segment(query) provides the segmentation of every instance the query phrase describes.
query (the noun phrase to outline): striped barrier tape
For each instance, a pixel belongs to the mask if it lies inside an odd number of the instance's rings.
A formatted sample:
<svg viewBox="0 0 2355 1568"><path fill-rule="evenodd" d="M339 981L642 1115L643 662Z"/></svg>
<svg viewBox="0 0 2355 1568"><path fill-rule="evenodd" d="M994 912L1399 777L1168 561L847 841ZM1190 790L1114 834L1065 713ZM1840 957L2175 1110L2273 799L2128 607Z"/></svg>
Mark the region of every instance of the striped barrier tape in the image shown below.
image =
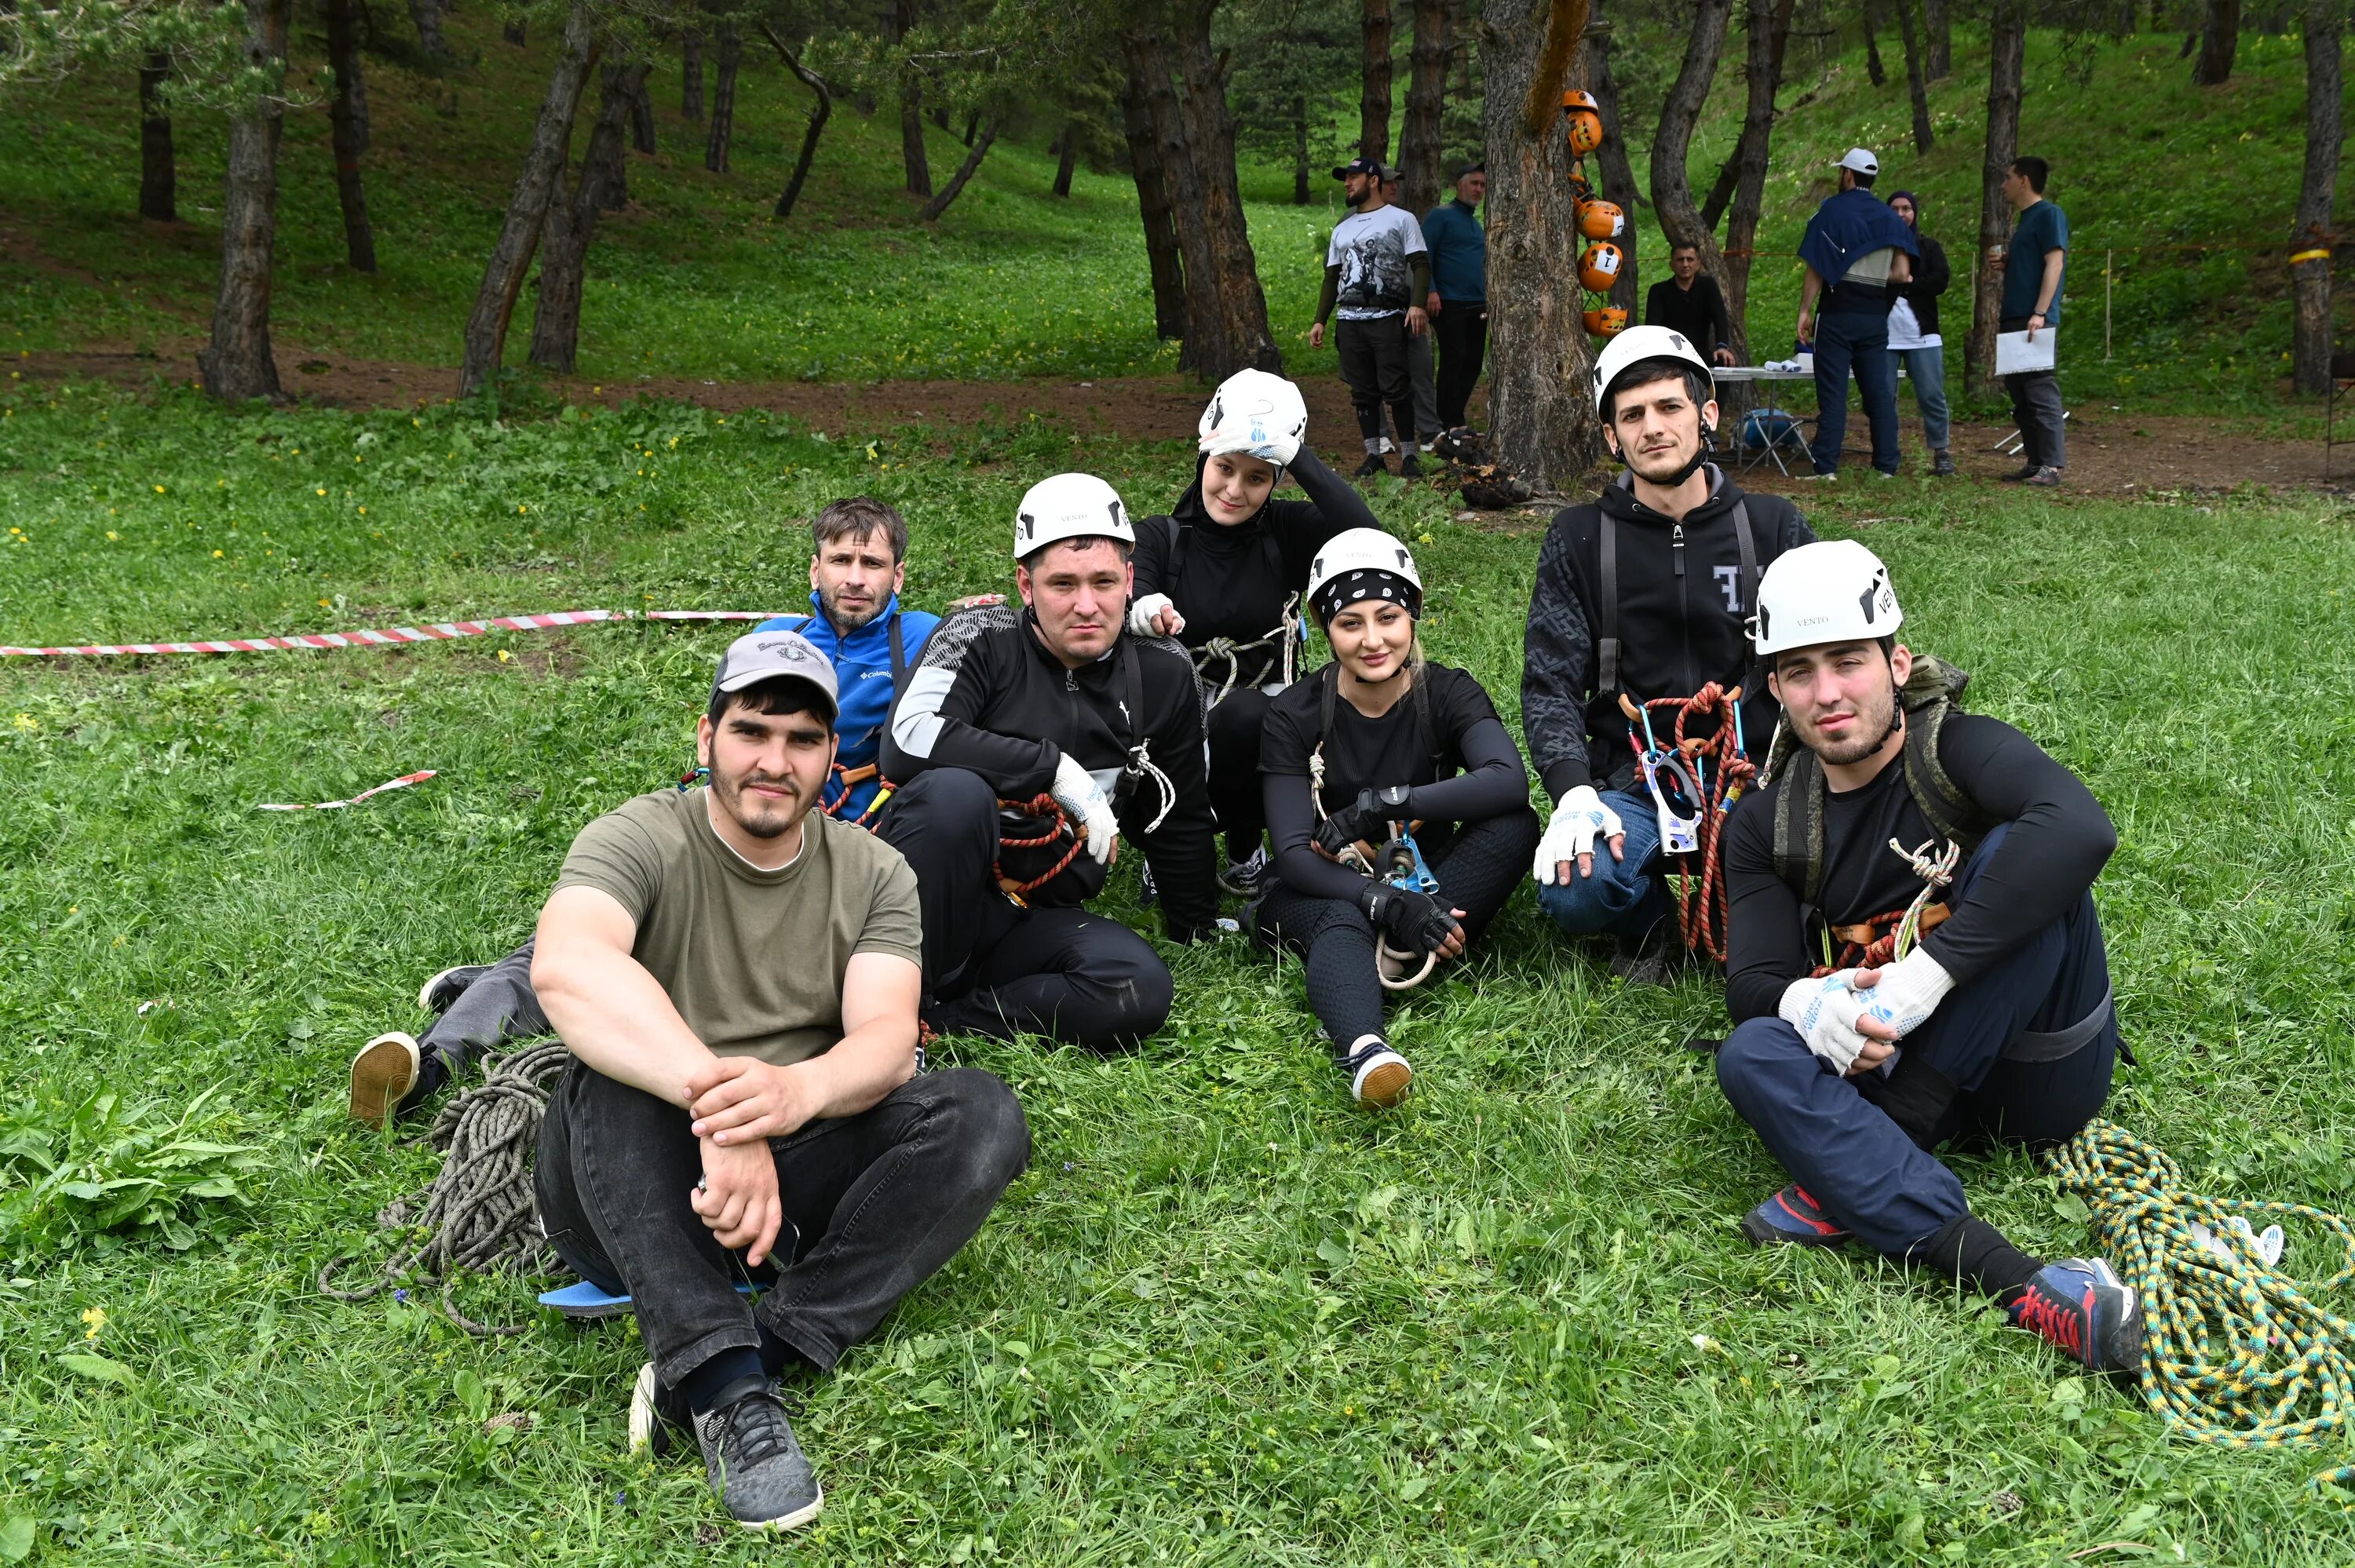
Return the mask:
<svg viewBox="0 0 2355 1568"><path fill-rule="evenodd" d="M437 770L425 769L397 778L346 800L311 804L260 804L253 809L265 811L288 812L310 810L335 810L355 805L380 793L410 787L435 777Z"/></svg>
<svg viewBox="0 0 2355 1568"><path fill-rule="evenodd" d="M0 657L42 657L250 652L290 649L326 649L398 645L486 635L496 630L524 630L634 620L674 621L753 621L770 619L781 612L723 610L658 610L638 611L600 609L562 611L373 630L222 640L54 646L0 645Z"/></svg>

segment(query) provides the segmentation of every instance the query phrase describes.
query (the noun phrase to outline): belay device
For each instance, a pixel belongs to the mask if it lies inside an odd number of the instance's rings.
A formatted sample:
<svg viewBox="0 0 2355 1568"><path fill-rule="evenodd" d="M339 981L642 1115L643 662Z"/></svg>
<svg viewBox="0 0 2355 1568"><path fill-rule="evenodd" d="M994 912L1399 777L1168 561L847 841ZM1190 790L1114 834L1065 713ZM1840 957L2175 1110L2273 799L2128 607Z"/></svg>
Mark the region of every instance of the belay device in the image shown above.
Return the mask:
<svg viewBox="0 0 2355 1568"><path fill-rule="evenodd" d="M1619 703L1629 722L1628 736L1641 779L1656 806L1662 853L1684 860L1673 872L1679 883L1678 920L1684 946L1724 962L1728 905L1722 868L1722 829L1726 815L1756 777L1747 755L1740 708L1741 688L1726 689L1712 681L1689 698L1665 698L1638 703L1623 693ZM1653 728L1652 708L1676 709L1669 743L1662 745ZM1685 730L1691 718L1714 716L1716 730L1707 736L1687 736Z"/></svg>

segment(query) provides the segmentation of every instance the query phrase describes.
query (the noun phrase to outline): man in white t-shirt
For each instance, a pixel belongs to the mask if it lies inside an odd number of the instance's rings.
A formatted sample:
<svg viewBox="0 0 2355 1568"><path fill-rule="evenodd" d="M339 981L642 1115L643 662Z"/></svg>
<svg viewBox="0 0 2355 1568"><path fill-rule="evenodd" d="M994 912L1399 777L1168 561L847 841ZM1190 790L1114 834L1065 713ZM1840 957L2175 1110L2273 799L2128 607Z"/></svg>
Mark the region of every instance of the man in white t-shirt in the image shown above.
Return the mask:
<svg viewBox="0 0 2355 1568"><path fill-rule="evenodd" d="M1949 449L1949 407L1944 382L1943 342L1937 301L1951 284L1950 264L1942 246L1919 229L1919 205L1913 192L1900 190L1888 196L1890 209L1913 229L1920 248L1911 280L1902 286L1891 304L1888 323L1888 348L1912 384L1935 476L1954 476L1957 471Z"/></svg>
<svg viewBox="0 0 2355 1568"><path fill-rule="evenodd" d="M1407 347L1409 337L1428 332L1427 315L1419 303L1428 291L1428 253L1420 226L1410 212L1384 202L1381 186L1382 164L1363 156L1334 171L1354 212L1337 226L1328 246L1325 282L1309 337L1312 347L1322 347L1327 316L1338 315L1336 345L1367 453L1353 477L1365 478L1385 471L1381 450L1383 407L1391 408L1401 453L1401 476L1416 477L1420 472Z"/></svg>

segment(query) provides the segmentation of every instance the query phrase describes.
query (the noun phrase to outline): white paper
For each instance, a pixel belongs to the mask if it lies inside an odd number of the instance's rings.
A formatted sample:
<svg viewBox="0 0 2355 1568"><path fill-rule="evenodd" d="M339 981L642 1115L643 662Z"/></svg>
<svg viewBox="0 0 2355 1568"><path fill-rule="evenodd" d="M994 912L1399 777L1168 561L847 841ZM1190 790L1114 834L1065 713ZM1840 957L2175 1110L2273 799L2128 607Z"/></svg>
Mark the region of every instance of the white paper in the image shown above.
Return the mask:
<svg viewBox="0 0 2355 1568"><path fill-rule="evenodd" d="M2049 326L2034 334L2032 341L2028 332L1998 333L1997 339L1996 375L2002 376L2056 368L2057 328Z"/></svg>

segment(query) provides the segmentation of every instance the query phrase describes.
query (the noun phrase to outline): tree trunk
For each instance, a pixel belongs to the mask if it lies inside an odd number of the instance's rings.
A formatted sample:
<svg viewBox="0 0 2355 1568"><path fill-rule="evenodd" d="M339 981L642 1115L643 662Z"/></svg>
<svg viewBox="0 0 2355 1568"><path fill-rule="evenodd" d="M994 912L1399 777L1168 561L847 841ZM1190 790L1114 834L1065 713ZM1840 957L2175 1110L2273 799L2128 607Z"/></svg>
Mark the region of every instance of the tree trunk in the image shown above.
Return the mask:
<svg viewBox="0 0 2355 1568"><path fill-rule="evenodd" d="M1595 99L1605 130L1604 141L1596 153L1602 197L1618 206L1626 216L1630 237L1637 232L1638 189L1627 151L1615 82L1610 70L1611 32L1595 25L1602 21L1600 3L1590 4L1590 24L1587 31L1586 87ZM1609 296L1610 303L1629 311L1631 321L1640 320L1640 291L1636 244L1623 244L1623 265Z"/></svg>
<svg viewBox="0 0 2355 1568"><path fill-rule="evenodd" d="M1413 0L1413 31L1405 114L1400 139L1401 205L1418 217L1438 204L1444 178L1442 119L1445 87L1445 72L1453 41L1452 0Z"/></svg>
<svg viewBox="0 0 2355 1568"><path fill-rule="evenodd" d="M1126 51L1127 78L1122 93L1123 128L1134 180L1137 187L1156 316L1156 335L1163 340L1182 340L1187 334L1187 298L1180 255L1160 157L1160 145L1149 101L1150 84L1140 73L1142 56L1136 34L1132 34ZM1305 157L1305 130L1301 155Z"/></svg>
<svg viewBox="0 0 2355 1568"><path fill-rule="evenodd" d="M1925 78L1913 8L1913 0L1894 0L1901 29L1913 117L1913 135L1917 153L1928 153L1934 146L1934 138L1927 101Z"/></svg>
<svg viewBox="0 0 2355 1568"><path fill-rule="evenodd" d="M243 0L247 29L242 53L244 67L267 78L267 97L230 123L222 224L222 265L209 344L198 356L204 390L220 401L282 397L270 331L278 156L284 115L282 93L292 0Z"/></svg>
<svg viewBox="0 0 2355 1568"><path fill-rule="evenodd" d="M1951 0L1923 0L1924 35L1924 76L1927 82L1942 80L1952 74Z"/></svg>
<svg viewBox="0 0 2355 1568"><path fill-rule="evenodd" d="M2008 240L2014 218L2000 189L2017 153L2026 37L2025 0L1994 0L1989 19L1990 56L1986 137L1982 172L1982 201L1973 298L1973 317L1966 344L1966 387L1974 394L1989 394L1995 389L1994 365L2003 276L1988 264L1988 251Z"/></svg>
<svg viewBox="0 0 2355 1568"><path fill-rule="evenodd" d="M1722 51L1732 0L1696 0L1694 17L1679 72L1664 101L1651 150L1650 169L1651 197L1659 226L1671 243L1690 242L1698 246L1703 268L1716 280L1732 307L1733 283L1711 227L1705 223L1692 195L1687 164L1695 124L1704 104Z"/></svg>
<svg viewBox="0 0 2355 1568"><path fill-rule="evenodd" d="M1380 162L1388 162L1392 97L1392 47L1393 30L1391 0L1362 0L1360 138L1359 155Z"/></svg>
<svg viewBox="0 0 2355 1568"><path fill-rule="evenodd" d="M682 41L682 115L692 123L702 124L705 113L704 85L703 34L699 30L691 28L685 31Z"/></svg>
<svg viewBox="0 0 2355 1568"><path fill-rule="evenodd" d="M638 78L641 84L631 106L630 120L632 144L636 152L651 156L657 153L656 131L650 89L644 82L648 70ZM618 207L627 200L625 194L619 196L613 206Z"/></svg>
<svg viewBox="0 0 2355 1568"><path fill-rule="evenodd" d="M1770 159L1777 97L1794 9L1794 0L1747 0L1746 94L1745 122L1736 149L1736 179L1726 232L1726 297L1735 357L1741 363L1751 363L1746 321L1747 295Z"/></svg>
<svg viewBox="0 0 2355 1568"><path fill-rule="evenodd" d="M138 73L142 121L141 138L142 165L139 212L143 218L162 222L176 222L175 143L172 118L160 105L159 95L171 72L172 57L166 50L149 51Z"/></svg>
<svg viewBox="0 0 2355 1568"><path fill-rule="evenodd" d="M495 384L514 306L538 244L550 204L562 181L572 125L586 80L602 52L590 9L577 4L569 15L555 66L506 216L464 329L460 386L461 397L473 397Z"/></svg>
<svg viewBox="0 0 2355 1568"><path fill-rule="evenodd" d="M1312 177L1305 94L1295 92L1289 104L1293 134L1294 206L1307 206L1312 198Z"/></svg>
<svg viewBox="0 0 2355 1568"><path fill-rule="evenodd" d="M929 222L938 219L954 201L987 154L997 135L997 125L994 117L985 117L974 145L951 179L918 213L918 221Z"/></svg>
<svg viewBox="0 0 2355 1568"><path fill-rule="evenodd" d="M1487 196L1490 426L1496 450L1520 476L1540 491L1574 486L1599 454L1589 381L1593 355L1581 321L1583 300L1571 260L1582 247L1568 176L1572 159L1559 114L1560 94L1572 83L1590 9L1585 0L1487 0L1483 26L1483 132L1489 184Z"/></svg>
<svg viewBox="0 0 2355 1568"><path fill-rule="evenodd" d="M525 19L518 18L503 24L502 34L504 41L519 48L527 47L527 25Z"/></svg>
<svg viewBox="0 0 2355 1568"><path fill-rule="evenodd" d="M442 30L440 0L409 0L410 14L418 33L421 50L430 59L440 60L447 58L447 48Z"/></svg>
<svg viewBox="0 0 2355 1568"><path fill-rule="evenodd" d="M368 110L356 23L356 0L325 0L328 56L335 80L329 105L332 151L349 265L357 271L373 274L377 270L372 228L367 208L359 161L369 144Z"/></svg>
<svg viewBox="0 0 2355 1568"><path fill-rule="evenodd" d="M1199 378L1215 377L1230 356L1224 335L1224 322L1216 285L1218 270L1203 215L1206 204L1203 162L1171 83L1170 42L1165 31L1148 21L1130 33L1132 87L1148 111L1156 145L1156 161L1167 198L1183 293L1178 369Z"/></svg>
<svg viewBox="0 0 2355 1568"><path fill-rule="evenodd" d="M982 117L978 110L969 111L963 136L963 144L968 148L973 147ZM947 129L946 119L946 109L943 105L937 115L943 130Z"/></svg>
<svg viewBox="0 0 2355 1568"><path fill-rule="evenodd" d="M922 79L913 69L902 69L900 80L900 122L906 192L929 198L933 192L922 118Z"/></svg>
<svg viewBox="0 0 2355 1568"><path fill-rule="evenodd" d="M1859 10L1867 52L1868 77L1870 85L1876 88L1885 87L1887 80L1887 73L1878 45L1878 32L1877 0L1864 0Z"/></svg>
<svg viewBox="0 0 2355 1568"><path fill-rule="evenodd" d="M571 193L556 192L549 205L542 242L529 363L543 369L568 375L575 368L587 252L600 212L619 205L613 196L624 180L624 129L644 90L650 66L635 64L603 69L600 109Z"/></svg>
<svg viewBox="0 0 2355 1568"><path fill-rule="evenodd" d="M2332 342L2330 254L2335 187L2343 143L2341 48L2345 16L2342 0L2307 0L2304 26L2307 94L2306 161L2292 242L2292 255L2322 252L2290 267L2294 302L2294 384L2297 391L2320 396L2329 392Z"/></svg>
<svg viewBox="0 0 2355 1568"><path fill-rule="evenodd" d="M1077 161L1080 129L1076 121L1067 121L1062 132L1060 160L1052 189L1053 196L1069 198Z"/></svg>
<svg viewBox="0 0 2355 1568"><path fill-rule="evenodd" d="M720 30L704 164L709 172L724 175L729 172L738 74L741 64L741 34L733 26Z"/></svg>
<svg viewBox="0 0 2355 1568"><path fill-rule="evenodd" d="M814 91L815 101L796 164L774 210L774 217L781 221L791 217L812 165L819 140L832 108L832 95L822 77L806 68L766 23L759 26L792 72Z"/></svg>
<svg viewBox="0 0 2355 1568"><path fill-rule="evenodd" d="M1202 161L1203 204L1199 220L1208 232L1213 265L1212 291L1221 319L1226 359L1204 373L1214 381L1247 367L1282 374L1282 358L1270 326L1267 307L1240 193L1234 126L1229 106L1229 76L1226 58L1213 48L1210 20L1220 0L1187 0L1179 6L1175 54L1185 93L1180 102L1196 152Z"/></svg>
<svg viewBox="0 0 2355 1568"><path fill-rule="evenodd" d="M2241 0L2205 0L2200 50L2192 79L2195 85L2208 87L2223 85L2229 79L2234 63L2241 16Z"/></svg>

